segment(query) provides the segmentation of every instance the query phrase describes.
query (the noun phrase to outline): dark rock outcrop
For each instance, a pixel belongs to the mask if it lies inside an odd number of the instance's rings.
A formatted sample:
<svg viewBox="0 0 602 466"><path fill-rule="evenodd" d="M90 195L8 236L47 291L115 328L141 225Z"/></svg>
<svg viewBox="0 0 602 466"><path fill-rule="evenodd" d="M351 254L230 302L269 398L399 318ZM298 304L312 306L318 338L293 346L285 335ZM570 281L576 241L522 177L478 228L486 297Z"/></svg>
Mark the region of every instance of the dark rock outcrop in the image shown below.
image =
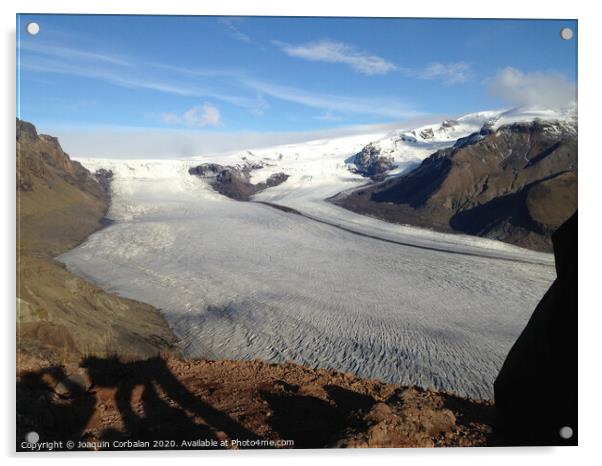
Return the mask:
<svg viewBox="0 0 602 466"><path fill-rule="evenodd" d="M345 160L345 163L352 165L349 169L354 173L356 173L366 177L377 178L394 167L394 161L392 157L381 156L380 149L371 144L368 144L358 153Z"/></svg>
<svg viewBox="0 0 602 466"><path fill-rule="evenodd" d="M110 191L110 185L113 179L113 173L111 170L101 169L103 168L97 170L94 174L95 178L105 190L108 194Z"/></svg>
<svg viewBox="0 0 602 466"><path fill-rule="evenodd" d="M410 224L447 231L455 231L493 238L536 250L551 251L551 233L575 211L577 204L577 136L575 127L559 122L535 122L510 124L495 130L487 124L478 132L458 140L453 147L436 152L422 162L419 167L407 174L355 191L345 198L336 198L336 203L350 209L398 223Z"/></svg>
<svg viewBox="0 0 602 466"><path fill-rule="evenodd" d="M22 191L32 191L36 186L38 190L48 189L53 190L58 189L63 182L67 183L82 191L93 199L103 202L107 202L108 194L106 187L99 183L79 162L71 160L69 156L63 151L57 138L52 136L37 133L36 128L30 123L17 119L17 190Z"/></svg>
<svg viewBox="0 0 602 466"><path fill-rule="evenodd" d="M277 186L283 183L288 179L289 175L281 172L279 173L275 173L269 176L265 183L264 183L266 188Z"/></svg>
<svg viewBox="0 0 602 466"><path fill-rule="evenodd" d="M449 119L448 120L444 120L441 125L442 128L454 128L458 123L458 121L457 120Z"/></svg>
<svg viewBox="0 0 602 466"><path fill-rule="evenodd" d="M207 163L194 167L189 168L189 174L197 175L203 177L215 176L222 171L225 170L225 167L221 165L213 163Z"/></svg>
<svg viewBox="0 0 602 466"><path fill-rule="evenodd" d="M36 140L38 136L37 131L34 125L26 121L21 120L17 118L16 123L16 135L17 141L32 141Z"/></svg>
<svg viewBox="0 0 602 466"><path fill-rule="evenodd" d="M213 163L206 163L189 169L189 173L207 179L213 188L219 193L236 200L243 201L249 200L251 196L265 189L276 186L285 182L289 176L284 173L275 173L269 176L265 182L254 184L251 183L251 171L264 168L264 164L246 161L242 167L224 166Z"/></svg>
<svg viewBox="0 0 602 466"><path fill-rule="evenodd" d="M536 308L530 320L509 353L495 383L496 424L495 429L497 442L504 445L577 445L577 374L578 362L577 355L578 243L578 230L577 213L576 213L554 233L553 239L557 278ZM571 438L563 438L560 434L562 427L571 427L573 434Z"/></svg>
<svg viewBox="0 0 602 466"><path fill-rule="evenodd" d="M428 128L426 129L425 129L420 132L420 136L424 139L429 140L429 139L433 139L434 135L434 132L432 128Z"/></svg>

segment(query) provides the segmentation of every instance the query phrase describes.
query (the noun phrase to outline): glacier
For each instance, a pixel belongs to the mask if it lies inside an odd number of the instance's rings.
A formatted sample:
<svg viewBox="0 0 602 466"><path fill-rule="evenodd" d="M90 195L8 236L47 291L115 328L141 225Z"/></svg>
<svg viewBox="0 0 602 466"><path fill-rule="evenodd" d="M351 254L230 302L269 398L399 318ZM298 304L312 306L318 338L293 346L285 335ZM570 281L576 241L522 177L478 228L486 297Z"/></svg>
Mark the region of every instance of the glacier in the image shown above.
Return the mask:
<svg viewBox="0 0 602 466"><path fill-rule="evenodd" d="M112 199L108 215L114 223L90 236L83 244L57 258L70 270L110 292L153 305L160 310L179 339L184 356L214 359L261 359L274 362L291 361L314 367L331 368L402 385L415 385L482 399L493 398L493 382L509 349L525 325L535 307L555 277L553 256L482 238L450 234L399 225L352 213L327 202L328 198L366 183L366 179L349 171L344 160L372 141L396 157L396 174L408 169L438 148L448 146L492 118L492 111L461 119L454 130L435 135L431 141L402 140L402 132L361 135L183 160L126 160L78 159L91 171L101 168L113 170ZM280 210L259 202L237 202L214 192L204 179L188 174L188 169L205 161L234 165L250 159L264 162L265 167L252 173L256 183L277 172L290 174L287 182L257 194L253 200L294 208L303 215Z"/></svg>

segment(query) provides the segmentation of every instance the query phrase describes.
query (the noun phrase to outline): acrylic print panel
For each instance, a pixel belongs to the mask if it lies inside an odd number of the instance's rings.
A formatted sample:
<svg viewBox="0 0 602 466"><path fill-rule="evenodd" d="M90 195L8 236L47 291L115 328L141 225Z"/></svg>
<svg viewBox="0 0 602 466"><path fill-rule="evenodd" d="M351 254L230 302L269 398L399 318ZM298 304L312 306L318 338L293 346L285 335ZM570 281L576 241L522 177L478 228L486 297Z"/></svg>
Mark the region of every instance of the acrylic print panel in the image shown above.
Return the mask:
<svg viewBox="0 0 602 466"><path fill-rule="evenodd" d="M576 355L577 145L577 22L573 20L526 20L46 15L17 16L17 215L18 227L17 450L93 450L573 445L577 443Z"/></svg>

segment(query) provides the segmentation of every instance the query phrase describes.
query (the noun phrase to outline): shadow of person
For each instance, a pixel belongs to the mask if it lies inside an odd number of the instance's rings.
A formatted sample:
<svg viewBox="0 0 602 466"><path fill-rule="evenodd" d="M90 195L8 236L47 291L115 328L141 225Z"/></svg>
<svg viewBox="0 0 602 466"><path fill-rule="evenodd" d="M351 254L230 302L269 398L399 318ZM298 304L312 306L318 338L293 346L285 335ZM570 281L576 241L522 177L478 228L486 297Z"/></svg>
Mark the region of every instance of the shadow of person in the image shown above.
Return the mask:
<svg viewBox="0 0 602 466"><path fill-rule="evenodd" d="M190 444L182 444L183 440L196 441L214 441L212 445L195 446L199 448L220 448L219 440L229 439L252 440L258 438L255 434L234 420L228 415L218 410L189 391L172 373L164 360L158 357L142 361L122 362L115 358L103 359L90 357L83 360L82 367L86 367L93 387L116 388L115 401L123 422L123 431L112 429L103 432L103 440L108 440L112 445L115 440L162 441L170 448L190 448ZM143 392L138 399L135 395L135 390Z"/></svg>
<svg viewBox="0 0 602 466"><path fill-rule="evenodd" d="M295 448L320 448L327 444L333 434L339 430L342 420L337 409L327 402L313 396L292 394L280 394L263 391L260 395L269 405L273 413L268 422L273 431L277 432L282 439L294 441Z"/></svg>
<svg viewBox="0 0 602 466"><path fill-rule="evenodd" d="M375 401L372 397L334 385L326 385L324 389L328 395L328 401L309 395L298 394L295 390L276 393L265 390L260 392L263 399L267 401L273 413L269 421L270 427L283 439L294 440L296 448L318 448L325 447L345 426L350 414L358 409L366 409L373 405Z"/></svg>
<svg viewBox="0 0 602 466"><path fill-rule="evenodd" d="M62 367L53 366L36 371L27 372L20 375L16 388L17 438L17 450L24 450L21 444L26 438L28 432L37 432L40 441L55 441L76 440L80 438L94 411L96 400L76 378L69 378Z"/></svg>
<svg viewBox="0 0 602 466"><path fill-rule="evenodd" d="M329 384L324 387L329 397L336 405L339 409L347 413L359 409L366 410L373 406L376 400L373 397L340 387L340 386Z"/></svg>

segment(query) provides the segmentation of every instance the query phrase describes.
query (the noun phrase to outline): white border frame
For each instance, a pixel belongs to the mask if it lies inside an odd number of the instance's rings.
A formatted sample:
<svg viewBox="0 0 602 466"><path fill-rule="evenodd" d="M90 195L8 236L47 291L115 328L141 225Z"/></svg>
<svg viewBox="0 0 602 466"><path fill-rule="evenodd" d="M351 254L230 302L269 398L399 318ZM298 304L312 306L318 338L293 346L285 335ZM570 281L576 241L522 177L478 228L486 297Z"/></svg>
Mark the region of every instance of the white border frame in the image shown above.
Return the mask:
<svg viewBox="0 0 602 466"><path fill-rule="evenodd" d="M239 460L251 464L282 463L305 464L319 458L331 461L341 460L351 464L363 464L367 461L419 462L423 464L477 464L506 465L520 458L531 461L544 460L547 464L567 466L568 462L591 463L601 456L595 449L601 432L598 388L601 380L596 344L602 325L600 298L595 292L600 286L596 281L600 251L600 192L596 189L600 182L602 150L597 137L601 131L599 84L602 80L600 74L600 20L593 2L566 1L528 2L524 0L506 0L502 2L477 2L464 0L397 3L384 0L357 1L347 0L305 0L297 2L269 0L206 0L194 2L190 0L94 0L86 1L54 0L4 0L1 4L3 70L2 81L4 111L0 113L4 147L2 174L3 180L4 219L2 230L2 275L0 282L5 305L3 309L5 337L2 377L3 400L6 404L0 431L5 455L14 458L15 422L14 392L15 316L15 192L15 31L16 13L158 14L219 15L431 17L530 18L562 18L579 20L579 93L582 98L579 108L579 142L580 146L579 203L580 216L579 255L579 342L580 363L579 370L579 448L504 448L413 450L379 450L343 451L331 450L215 452L111 452L98 454L70 453L18 454L28 461L37 458L45 462L102 461L117 457L141 457L150 464L159 464L169 457L177 457L179 461L194 461L228 463Z"/></svg>

